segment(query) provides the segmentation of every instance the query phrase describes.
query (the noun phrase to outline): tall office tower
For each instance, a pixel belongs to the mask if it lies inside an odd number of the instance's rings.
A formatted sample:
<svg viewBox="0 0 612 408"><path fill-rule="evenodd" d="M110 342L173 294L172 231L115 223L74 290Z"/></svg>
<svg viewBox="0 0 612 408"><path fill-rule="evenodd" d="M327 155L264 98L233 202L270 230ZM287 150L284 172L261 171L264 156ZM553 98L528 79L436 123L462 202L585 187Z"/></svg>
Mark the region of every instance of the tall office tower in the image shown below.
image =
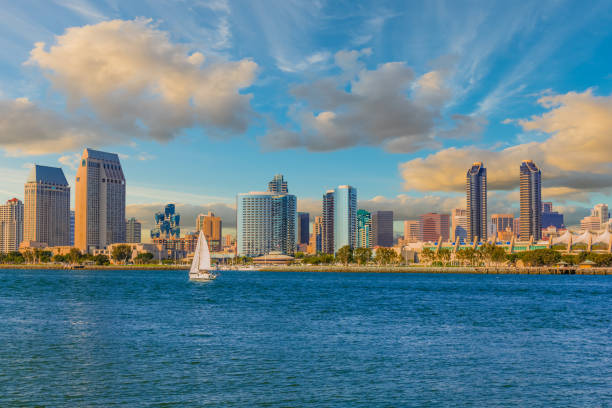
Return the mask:
<svg viewBox="0 0 612 408"><path fill-rule="evenodd" d="M311 247L310 253L318 253L322 252L322 242L323 234L322 236L323 226L323 216L315 216L313 226L313 231L309 245Z"/></svg>
<svg viewBox="0 0 612 408"><path fill-rule="evenodd" d="M322 223L321 227L322 231L322 245L321 252L329 254L334 254L334 204L335 190L329 190L323 195L322 206Z"/></svg>
<svg viewBox="0 0 612 408"><path fill-rule="evenodd" d="M541 184L541 171L532 160L524 160L520 167L520 238L527 241L531 236L535 240L541 239L542 219Z"/></svg>
<svg viewBox="0 0 612 408"><path fill-rule="evenodd" d="M591 212L591 216L596 217L599 219L601 225L599 229L603 229L607 227L608 222L610 218L608 206L605 204L596 204Z"/></svg>
<svg viewBox="0 0 612 408"><path fill-rule="evenodd" d="M268 192L279 194L287 194L288 192L288 188L287 183L284 179L284 177L282 174L278 174L274 176L274 178L268 184Z"/></svg>
<svg viewBox="0 0 612 408"><path fill-rule="evenodd" d="M150 237L153 239L180 239L180 214L176 213L175 204L170 203L165 206L163 211L154 214L155 227L150 232Z"/></svg>
<svg viewBox="0 0 612 408"><path fill-rule="evenodd" d="M483 242L487 240L487 180L486 169L481 162L475 162L468 171L466 177L467 231L467 239L470 241L477 239Z"/></svg>
<svg viewBox="0 0 612 408"><path fill-rule="evenodd" d="M119 158L117 154L98 151L87 148L83 153L80 166L77 171L76 182L75 231L75 247L88 252L93 249L101 249L112 243L121 243L126 241L125 232L126 182Z"/></svg>
<svg viewBox="0 0 612 408"><path fill-rule="evenodd" d="M203 231L211 251L222 251L222 221L220 217L216 216L213 212L209 211L208 214L199 214L196 219L196 231Z"/></svg>
<svg viewBox="0 0 612 408"><path fill-rule="evenodd" d="M553 206L552 202L542 202L542 229L552 226L556 227L557 229L564 228L564 218L563 214L553 210Z"/></svg>
<svg viewBox="0 0 612 408"><path fill-rule="evenodd" d="M141 223L134 218L130 218L130 219L126 221L126 243L141 243L141 232L142 228Z"/></svg>
<svg viewBox="0 0 612 408"><path fill-rule="evenodd" d="M355 249L357 242L357 191L354 187L347 185L340 185L334 191L334 220L333 224L334 232L334 253L344 246L349 246Z"/></svg>
<svg viewBox="0 0 612 408"><path fill-rule="evenodd" d="M228 248L232 247L233 243L233 239L232 235L228 234L224 236L224 244L223 242L224 247Z"/></svg>
<svg viewBox="0 0 612 408"><path fill-rule="evenodd" d="M467 213L466 209L458 208L454 208L451 213L451 226L450 239L454 242L458 238L461 240L467 240Z"/></svg>
<svg viewBox="0 0 612 408"><path fill-rule="evenodd" d="M393 247L393 211L377 211L372 213L372 234L373 240L372 244L375 248L377 246L384 247Z"/></svg>
<svg viewBox="0 0 612 408"><path fill-rule="evenodd" d="M70 240L69 244L72 248L74 245L74 241L75 235L74 237L75 229L75 212L74 210L70 210Z"/></svg>
<svg viewBox="0 0 612 408"><path fill-rule="evenodd" d="M371 214L367 211L360 208L357 212L357 248L372 248L372 219Z"/></svg>
<svg viewBox="0 0 612 408"><path fill-rule="evenodd" d="M289 194L274 194L272 197L272 229L273 233L271 250L283 254L292 255L296 252L298 236L297 232L297 200L296 196Z"/></svg>
<svg viewBox="0 0 612 408"><path fill-rule="evenodd" d="M19 249L19 245L23 240L24 218L24 206L22 202L16 198L14 198L7 201L6 205L0 205L0 253L6 253L16 251Z"/></svg>
<svg viewBox="0 0 612 408"><path fill-rule="evenodd" d="M514 225L514 214L491 214L491 223L495 225L496 232L499 234L508 230L513 231Z"/></svg>
<svg viewBox="0 0 612 408"><path fill-rule="evenodd" d="M308 245L310 236L310 218L309 213L303 212L298 212L298 244L304 244Z"/></svg>
<svg viewBox="0 0 612 408"><path fill-rule="evenodd" d="M542 213L551 213L553 210L553 203L551 202L542 202Z"/></svg>
<svg viewBox="0 0 612 408"><path fill-rule="evenodd" d="M420 233L420 224L419 220L405 220L404 223L404 241L412 243L419 241Z"/></svg>
<svg viewBox="0 0 612 408"><path fill-rule="evenodd" d="M450 218L449 214L428 213L420 216L420 240L424 242L437 242L441 237L443 241L449 241L449 230Z"/></svg>
<svg viewBox="0 0 612 408"><path fill-rule="evenodd" d="M25 185L24 228L24 241L34 241L47 244L49 246L66 246L70 244L70 188L61 168L35 165L32 169Z"/></svg>

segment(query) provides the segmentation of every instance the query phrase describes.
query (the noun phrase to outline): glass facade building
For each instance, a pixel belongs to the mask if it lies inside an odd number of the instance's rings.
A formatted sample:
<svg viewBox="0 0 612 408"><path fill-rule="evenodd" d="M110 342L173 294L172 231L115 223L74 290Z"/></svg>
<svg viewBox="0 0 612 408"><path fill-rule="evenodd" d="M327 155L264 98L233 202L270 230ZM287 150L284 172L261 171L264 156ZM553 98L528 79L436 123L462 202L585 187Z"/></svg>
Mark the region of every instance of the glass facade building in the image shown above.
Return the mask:
<svg viewBox="0 0 612 408"><path fill-rule="evenodd" d="M309 213L303 212L298 212L298 244L304 244L308 245L310 238L310 217Z"/></svg>
<svg viewBox="0 0 612 408"><path fill-rule="evenodd" d="M389 247L393 247L393 211L376 211L371 214L372 224L372 246Z"/></svg>
<svg viewBox="0 0 612 408"><path fill-rule="evenodd" d="M357 211L357 248L372 248L372 220L370 212L362 209Z"/></svg>
<svg viewBox="0 0 612 408"><path fill-rule="evenodd" d="M475 162L467 172L466 179L466 185L467 237L468 241L473 241L476 239L483 242L487 240L487 178L486 169L481 162Z"/></svg>
<svg viewBox="0 0 612 408"><path fill-rule="evenodd" d="M542 212L541 189L541 171L532 160L526 160L521 163L520 170L520 236L522 240L529 240L532 236L535 241L541 239L542 227Z"/></svg>
<svg viewBox="0 0 612 408"><path fill-rule="evenodd" d="M357 190L353 187L347 185L343 185L336 188L334 194L334 253L344 246L348 245L352 248L355 248L357 244Z"/></svg>
<svg viewBox="0 0 612 408"><path fill-rule="evenodd" d="M156 226L149 232L152 239L156 239L160 238L165 239L176 239L180 238L180 214L176 213L175 204L167 204L162 212L157 212L154 216Z"/></svg>

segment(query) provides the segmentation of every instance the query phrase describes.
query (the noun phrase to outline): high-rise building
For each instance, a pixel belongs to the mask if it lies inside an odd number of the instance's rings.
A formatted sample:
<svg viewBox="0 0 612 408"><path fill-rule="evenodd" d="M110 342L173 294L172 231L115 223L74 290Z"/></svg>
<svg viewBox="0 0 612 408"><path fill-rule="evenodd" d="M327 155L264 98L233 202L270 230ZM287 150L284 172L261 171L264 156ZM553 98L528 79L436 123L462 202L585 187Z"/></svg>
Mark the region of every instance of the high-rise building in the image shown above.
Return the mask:
<svg viewBox="0 0 612 408"><path fill-rule="evenodd" d="M601 228L601 221L599 217L595 216L585 216L581 221L581 230L584 231L595 232L599 232Z"/></svg>
<svg viewBox="0 0 612 408"><path fill-rule="evenodd" d="M487 180L486 169L481 162L475 162L468 171L466 176L467 232L467 239L470 241L478 240L483 241L487 241Z"/></svg>
<svg viewBox="0 0 612 408"><path fill-rule="evenodd" d="M393 211L377 211L372 213L372 235L373 239L372 246L387 247L393 247Z"/></svg>
<svg viewBox="0 0 612 408"><path fill-rule="evenodd" d="M51 246L68 246L70 242L70 188L61 168L35 165L32 169L25 185L24 228L23 241L34 241Z"/></svg>
<svg viewBox="0 0 612 408"><path fill-rule="evenodd" d="M268 184L268 192L279 194L288 194L288 187L287 183L284 179L284 177L282 174L278 174L274 176L274 177Z"/></svg>
<svg viewBox="0 0 612 408"><path fill-rule="evenodd" d="M608 222L610 218L608 206L607 204L596 204L591 212L591 216L596 217L600 220L600 230L603 230L608 223Z"/></svg>
<svg viewBox="0 0 612 408"><path fill-rule="evenodd" d="M313 226L312 232L310 240L308 247L308 253L313 254L322 252L322 239L323 221L323 217L319 216L315 216Z"/></svg>
<svg viewBox="0 0 612 408"><path fill-rule="evenodd" d="M329 190L323 195L322 206L322 222L321 226L322 242L322 247L321 252L329 254L334 254L334 200L335 190Z"/></svg>
<svg viewBox="0 0 612 408"><path fill-rule="evenodd" d="M76 181L75 230L75 247L88 252L94 249L101 249L113 243L122 243L126 241L125 232L126 182L118 154L97 151L87 148L83 153L80 165L77 171Z"/></svg>
<svg viewBox="0 0 612 408"><path fill-rule="evenodd" d="M150 232L150 237L153 239L180 239L180 214L176 212L175 204L169 203L164 207L163 211L154 214L155 227Z"/></svg>
<svg viewBox="0 0 612 408"><path fill-rule="evenodd" d="M6 253L16 251L19 249L19 245L23 240L24 218L24 206L22 202L16 198L14 198L7 201L6 205L0 205L0 253Z"/></svg>
<svg viewBox="0 0 612 408"><path fill-rule="evenodd" d="M273 251L291 255L295 252L297 245L297 200L295 196L288 193L287 184L282 175L276 175L273 181L269 183L267 192L253 192L237 195L237 253L242 256L255 256L266 255Z"/></svg>
<svg viewBox="0 0 612 408"><path fill-rule="evenodd" d="M344 246L349 246L355 249L357 242L357 191L354 187L347 185L341 185L336 188L334 194L334 253Z"/></svg>
<svg viewBox="0 0 612 408"><path fill-rule="evenodd" d="M541 171L532 160L524 160L520 167L520 235L521 239L528 240L531 236L535 240L541 239L542 219L541 184Z"/></svg>
<svg viewBox="0 0 612 408"><path fill-rule="evenodd" d="M518 238L520 237L520 217L518 217L514 219L513 224L513 228L514 236Z"/></svg>
<svg viewBox="0 0 612 408"><path fill-rule="evenodd" d="M464 241L467 239L467 224L468 226L467 217L467 213L466 209L460 208L454 208L451 213L451 226L450 239L454 242L458 238Z"/></svg>
<svg viewBox="0 0 612 408"><path fill-rule="evenodd" d="M126 221L126 243L141 243L141 223L134 218L130 218L130 219Z"/></svg>
<svg viewBox="0 0 612 408"><path fill-rule="evenodd" d="M560 212L553 211L553 206L552 202L542 202L542 228L543 230L553 225L557 229L564 228L564 218L563 214L559 213Z"/></svg>
<svg viewBox="0 0 612 408"><path fill-rule="evenodd" d="M362 209L357 210L357 248L372 248L372 218L370 212Z"/></svg>
<svg viewBox="0 0 612 408"><path fill-rule="evenodd" d="M222 251L222 221L220 217L216 216L213 212L209 211L208 214L199 214L196 219L196 231L203 231L211 251Z"/></svg>
<svg viewBox="0 0 612 408"><path fill-rule="evenodd" d="M449 230L450 218L449 214L428 213L420 216L420 240L426 242L437 242L440 238L444 241L449 241Z"/></svg>
<svg viewBox="0 0 612 408"><path fill-rule="evenodd" d="M224 242L223 244L225 248L230 248L233 246L234 242L233 236L229 234L226 234L224 238Z"/></svg>
<svg viewBox="0 0 612 408"><path fill-rule="evenodd" d="M74 210L70 210L70 240L69 244L72 248L74 246L75 232L75 212Z"/></svg>
<svg viewBox="0 0 612 408"><path fill-rule="evenodd" d="M420 238L420 224L419 220L405 220L404 223L404 241L407 243L411 243L418 242Z"/></svg>
<svg viewBox="0 0 612 408"><path fill-rule="evenodd" d="M495 225L495 231L499 234L508 230L513 231L514 225L514 214L491 214L491 223Z"/></svg>
<svg viewBox="0 0 612 408"><path fill-rule="evenodd" d="M298 212L298 243L308 245L310 236L310 217L309 213L303 212Z"/></svg>

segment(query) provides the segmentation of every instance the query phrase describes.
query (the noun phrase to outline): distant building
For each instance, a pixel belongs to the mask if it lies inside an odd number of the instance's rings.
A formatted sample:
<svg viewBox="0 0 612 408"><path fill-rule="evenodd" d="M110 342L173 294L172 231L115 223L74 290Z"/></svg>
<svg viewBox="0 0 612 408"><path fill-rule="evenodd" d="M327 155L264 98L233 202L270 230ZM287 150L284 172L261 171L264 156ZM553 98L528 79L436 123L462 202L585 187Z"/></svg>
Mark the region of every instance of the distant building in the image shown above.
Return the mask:
<svg viewBox="0 0 612 408"><path fill-rule="evenodd" d="M601 220L599 217L595 216L587 216L582 219L580 223L581 225L581 231L597 232L601 230Z"/></svg>
<svg viewBox="0 0 612 408"><path fill-rule="evenodd" d="M224 248L229 248L233 246L234 244L234 240L232 235L228 234L224 236Z"/></svg>
<svg viewBox="0 0 612 408"><path fill-rule="evenodd" d="M463 241L467 240L467 227L468 223L467 218L467 213L466 209L460 208L454 208L451 213L451 228L450 237L451 241L455 242L458 238Z"/></svg>
<svg viewBox="0 0 612 408"><path fill-rule="evenodd" d="M23 240L43 243L49 246L65 246L70 244L70 188L61 168L35 165L32 169L25 185L24 225Z"/></svg>
<svg viewBox="0 0 612 408"><path fill-rule="evenodd" d="M274 178L268 184L268 192L279 194L288 194L288 185L286 181L285 182L284 177L282 174L278 174L274 176Z"/></svg>
<svg viewBox="0 0 612 408"><path fill-rule="evenodd" d="M525 240L531 237L535 240L541 239L542 221L541 182L541 171L532 160L524 160L520 167L520 237Z"/></svg>
<svg viewBox="0 0 612 408"><path fill-rule="evenodd" d="M208 214L199 214L196 219L196 231L203 231L211 251L221 251L223 246L222 243L222 221L220 217L216 216L213 212L209 211Z"/></svg>
<svg viewBox="0 0 612 408"><path fill-rule="evenodd" d="M322 247L321 252L329 254L334 254L334 200L335 190L329 190L323 195L322 204L322 222L321 226L322 232Z"/></svg>
<svg viewBox="0 0 612 408"><path fill-rule="evenodd" d="M492 222L488 222L487 227L487 236L489 240L495 240L495 239L497 235L497 226L496 224Z"/></svg>
<svg viewBox="0 0 612 408"><path fill-rule="evenodd" d="M316 254L322 252L322 243L323 217L319 216L315 216L314 220L312 232L307 250L309 254Z"/></svg>
<svg viewBox="0 0 612 408"><path fill-rule="evenodd" d="M598 229L602 230L605 229L610 219L609 210L607 204L596 204L591 212L591 216L596 217L599 219L600 223L600 228Z"/></svg>
<svg viewBox="0 0 612 408"><path fill-rule="evenodd" d="M418 242L420 238L420 224L419 220L405 220L404 223L404 234L403 238L405 243L411 243Z"/></svg>
<svg viewBox="0 0 612 408"><path fill-rule="evenodd" d="M298 244L304 244L308 245L310 237L310 217L309 213L303 212L298 212Z"/></svg>
<svg viewBox="0 0 612 408"><path fill-rule="evenodd" d="M542 213L551 213L553 210L553 203L551 202L542 202Z"/></svg>
<svg viewBox="0 0 612 408"><path fill-rule="evenodd" d="M164 207L163 211L154 214L155 227L151 229L150 234L151 239L176 239L180 238L180 214L176 213L175 204L169 203Z"/></svg>
<svg viewBox="0 0 612 408"><path fill-rule="evenodd" d="M514 225L514 214L491 214L491 223L495 225L495 229L498 236L508 230L513 231Z"/></svg>
<svg viewBox="0 0 612 408"><path fill-rule="evenodd" d="M75 212L74 210L70 210L70 240L69 245L72 247L74 247L75 231Z"/></svg>
<svg viewBox="0 0 612 408"><path fill-rule="evenodd" d="M393 235L393 211L376 211L371 213L372 227L372 234L373 240L372 244L375 248L377 246L384 247L393 247L394 242Z"/></svg>
<svg viewBox="0 0 612 408"><path fill-rule="evenodd" d="M80 165L77 171L75 196L76 200L75 211L75 246L84 251L91 252L95 249L102 249L113 243L124 243L126 239L125 234L126 182L118 154L99 151L87 148L83 153Z"/></svg>
<svg viewBox="0 0 612 408"><path fill-rule="evenodd" d="M372 218L370 212L362 209L357 210L357 248L372 248Z"/></svg>
<svg viewBox="0 0 612 408"><path fill-rule="evenodd" d="M16 198L14 198L7 201L5 205L0 205L0 253L5 253L17 251L21 242L23 241L24 217L24 206L22 202Z"/></svg>
<svg viewBox="0 0 612 408"><path fill-rule="evenodd" d="M336 188L334 194L334 253L344 246L349 246L355 249L357 242L357 191L354 187L347 185L341 185Z"/></svg>
<svg viewBox="0 0 612 408"><path fill-rule="evenodd" d="M514 236L517 238L521 237L520 236L520 217L518 217L514 219L513 224L513 228Z"/></svg>
<svg viewBox="0 0 612 408"><path fill-rule="evenodd" d="M141 223L134 218L130 218L130 219L126 221L126 243L141 243Z"/></svg>
<svg viewBox="0 0 612 408"><path fill-rule="evenodd" d="M475 162L468 171L466 176L467 230L467 240L472 241L477 239L483 242L487 240L487 178L486 169L481 162Z"/></svg>
<svg viewBox="0 0 612 408"><path fill-rule="evenodd" d="M553 211L553 206L552 202L542 202L542 230L544 230L550 226L554 226L558 229L564 228L564 218L563 214Z"/></svg>
<svg viewBox="0 0 612 408"><path fill-rule="evenodd" d="M426 242L437 242L441 237L443 241L448 241L449 239L450 216L448 214L428 213L420 216L420 240Z"/></svg>

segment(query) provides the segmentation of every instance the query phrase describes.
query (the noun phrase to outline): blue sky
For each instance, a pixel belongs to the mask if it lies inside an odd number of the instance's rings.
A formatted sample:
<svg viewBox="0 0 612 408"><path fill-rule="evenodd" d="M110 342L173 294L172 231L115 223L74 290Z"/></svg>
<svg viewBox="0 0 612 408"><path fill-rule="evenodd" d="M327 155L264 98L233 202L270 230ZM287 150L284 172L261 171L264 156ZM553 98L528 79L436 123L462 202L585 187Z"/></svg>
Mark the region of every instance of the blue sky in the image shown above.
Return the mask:
<svg viewBox="0 0 612 408"><path fill-rule="evenodd" d="M445 211L464 205L463 180L471 162L482 159L489 171L490 212L517 211L518 168L522 159L533 159L543 168L544 199L553 201L574 223L597 201L612 203L610 178L612 143L612 9L609 1L432 2L336 1L81 1L75 0L19 1L0 0L0 177L0 200L21 196L29 164L61 165L72 182L75 164L84 146L120 153L128 182L128 214L147 220L166 201L178 202L185 221L201 210L212 209L223 215L229 228L233 223L231 212L236 193L263 189L274 174L283 172L302 209L317 213L322 192L341 183L357 186L361 205L370 209L394 209L397 220L412 218L429 210Z"/></svg>

